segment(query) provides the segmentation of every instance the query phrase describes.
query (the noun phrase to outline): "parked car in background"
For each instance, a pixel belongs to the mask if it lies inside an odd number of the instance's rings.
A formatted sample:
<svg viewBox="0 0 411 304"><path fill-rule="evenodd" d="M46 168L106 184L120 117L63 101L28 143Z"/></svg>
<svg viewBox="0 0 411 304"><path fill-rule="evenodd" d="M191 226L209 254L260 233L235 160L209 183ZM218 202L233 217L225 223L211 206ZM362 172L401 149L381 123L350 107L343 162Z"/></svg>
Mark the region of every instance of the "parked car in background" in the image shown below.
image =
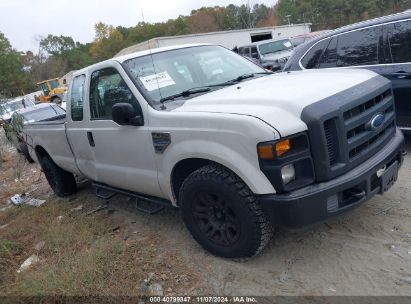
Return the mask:
<svg viewBox="0 0 411 304"><path fill-rule="evenodd" d="M290 40L295 48L296 47L316 37L329 31L330 30L324 30L320 31L317 31L305 34L292 37L291 36Z"/></svg>
<svg viewBox="0 0 411 304"><path fill-rule="evenodd" d="M286 65L283 71L290 71L310 69L342 69L354 67L372 70L392 81L395 100L397 125L404 130L411 131L411 10L405 12L359 23L337 29L320 36L298 47ZM373 102L379 103L380 99Z"/></svg>
<svg viewBox="0 0 411 304"><path fill-rule="evenodd" d="M19 97L2 103L0 103L0 124L6 124L10 122L12 114L18 110L25 108L33 107L36 104L29 99L23 97Z"/></svg>
<svg viewBox="0 0 411 304"><path fill-rule="evenodd" d="M253 43L248 45L238 47L238 51L239 55L249 58L263 67L274 71L281 70L284 66L288 59L291 55L293 51L293 45L289 39L283 39L279 40L266 40L258 42Z"/></svg>
<svg viewBox="0 0 411 304"><path fill-rule="evenodd" d="M0 125L2 125L6 136L9 141L11 141L12 140L9 126L13 113L21 109L33 107L36 104L29 99L21 97L18 97L2 103L0 103Z"/></svg>
<svg viewBox="0 0 411 304"><path fill-rule="evenodd" d="M27 108L22 109L17 111L12 115L10 124L14 133L15 138L14 142L18 151L24 155L28 162L32 163L34 161L30 156L28 149L27 143L27 139L24 134L23 130L25 125L30 123L39 122L45 122L65 118L66 114L65 110L59 106L55 104L39 104L33 107Z"/></svg>

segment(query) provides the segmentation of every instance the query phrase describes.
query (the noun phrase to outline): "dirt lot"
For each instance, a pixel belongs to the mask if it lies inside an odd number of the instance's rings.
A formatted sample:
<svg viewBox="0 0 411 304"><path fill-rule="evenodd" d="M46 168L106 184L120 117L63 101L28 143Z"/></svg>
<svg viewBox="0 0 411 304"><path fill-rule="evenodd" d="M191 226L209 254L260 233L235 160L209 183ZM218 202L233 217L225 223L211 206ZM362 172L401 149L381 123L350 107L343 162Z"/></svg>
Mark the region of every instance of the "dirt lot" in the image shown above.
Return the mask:
<svg viewBox="0 0 411 304"><path fill-rule="evenodd" d="M177 211L167 210L155 215L148 215L133 211L133 203L124 197L119 196L111 200L109 206L115 212L106 210L86 215L103 202L94 196L94 189L85 183L78 194L69 199L59 199L50 190L37 165L18 165L16 154L10 150L5 153L6 160L2 165L0 173L0 209L6 206L11 194L30 191L32 196L48 200L42 207L16 207L0 211L0 294L54 294L78 295L85 294L133 294L150 293L154 283L160 284L165 294L255 295L411 295L411 155L407 156L398 182L386 196L378 196L350 213L297 231L280 230L276 234L268 248L259 256L244 262L231 261L212 256L195 243L185 228ZM16 271L24 260L37 251L40 261L27 271L17 274ZM41 241L45 242L44 248L36 251L33 247ZM407 137L407 149L411 154L411 137Z"/></svg>

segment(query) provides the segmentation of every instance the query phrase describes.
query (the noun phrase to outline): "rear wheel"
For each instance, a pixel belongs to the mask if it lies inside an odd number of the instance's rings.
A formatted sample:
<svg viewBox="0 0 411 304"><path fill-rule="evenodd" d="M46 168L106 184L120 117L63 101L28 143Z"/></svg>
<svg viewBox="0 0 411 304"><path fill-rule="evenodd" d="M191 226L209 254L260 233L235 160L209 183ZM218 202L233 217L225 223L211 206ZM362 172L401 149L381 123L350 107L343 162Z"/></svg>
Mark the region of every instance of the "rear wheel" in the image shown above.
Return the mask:
<svg viewBox="0 0 411 304"><path fill-rule="evenodd" d="M254 195L241 179L229 170L216 165L209 165L194 171L184 182L180 191L180 200L182 207L183 220L194 238L199 243L207 250L218 256L229 258L241 258L254 256L264 249L271 238L272 229Z"/></svg>
<svg viewBox="0 0 411 304"><path fill-rule="evenodd" d="M77 187L74 175L68 172L57 166L53 160L48 156L44 156L41 160L41 165L44 172L47 180L50 186L57 196L64 197L71 195L77 192Z"/></svg>
<svg viewBox="0 0 411 304"><path fill-rule="evenodd" d="M29 153L28 147L26 143L22 142L23 143L19 143L19 152L20 152L24 155L26 159L29 163L33 163L34 161L31 157Z"/></svg>

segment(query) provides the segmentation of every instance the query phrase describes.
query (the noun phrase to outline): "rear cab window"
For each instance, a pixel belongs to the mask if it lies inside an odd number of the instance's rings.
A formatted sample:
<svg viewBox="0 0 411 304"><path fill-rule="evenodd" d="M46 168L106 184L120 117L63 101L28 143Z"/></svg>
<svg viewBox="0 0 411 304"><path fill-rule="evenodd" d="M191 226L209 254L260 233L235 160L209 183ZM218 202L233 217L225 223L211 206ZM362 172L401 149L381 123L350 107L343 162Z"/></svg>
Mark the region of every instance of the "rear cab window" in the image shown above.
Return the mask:
<svg viewBox="0 0 411 304"><path fill-rule="evenodd" d="M83 119L83 111L84 97L84 93L85 75L79 75L74 78L73 81L70 100L71 106L71 117L73 121L82 121Z"/></svg>

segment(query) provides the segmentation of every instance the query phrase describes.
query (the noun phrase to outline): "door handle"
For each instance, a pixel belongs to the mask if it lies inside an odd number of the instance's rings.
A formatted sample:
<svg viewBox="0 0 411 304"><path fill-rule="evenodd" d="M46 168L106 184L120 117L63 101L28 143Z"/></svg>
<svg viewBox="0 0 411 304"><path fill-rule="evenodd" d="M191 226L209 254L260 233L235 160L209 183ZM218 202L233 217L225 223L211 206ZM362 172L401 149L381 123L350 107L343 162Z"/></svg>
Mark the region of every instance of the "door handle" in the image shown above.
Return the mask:
<svg viewBox="0 0 411 304"><path fill-rule="evenodd" d="M91 147L95 147L95 144L94 139L92 133L93 132L88 131L87 133L87 137L90 145Z"/></svg>
<svg viewBox="0 0 411 304"><path fill-rule="evenodd" d="M411 74L407 72L403 71L397 71L399 72L395 72L391 74L393 76L399 79L403 79L409 77L410 77Z"/></svg>

